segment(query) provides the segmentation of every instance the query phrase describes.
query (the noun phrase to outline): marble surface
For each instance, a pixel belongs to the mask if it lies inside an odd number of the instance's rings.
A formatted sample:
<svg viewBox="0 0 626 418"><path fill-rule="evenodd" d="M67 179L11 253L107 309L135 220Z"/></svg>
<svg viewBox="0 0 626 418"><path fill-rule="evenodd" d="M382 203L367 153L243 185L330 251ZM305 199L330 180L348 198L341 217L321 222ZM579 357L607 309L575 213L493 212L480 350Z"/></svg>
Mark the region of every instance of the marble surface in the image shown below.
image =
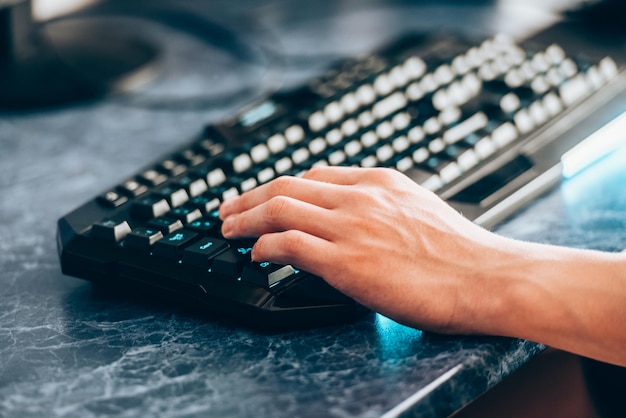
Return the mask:
<svg viewBox="0 0 626 418"><path fill-rule="evenodd" d="M262 58L247 66L233 66L231 73L218 72L233 65L228 56L216 61L202 61L194 68L195 57L213 51L210 43L197 43L170 28L142 22L147 33L167 32L162 77L141 93L63 108L0 116L0 389L0 417L176 416L373 417L385 414L445 417L507 376L544 349L535 343L505 338L440 336L402 326L374 313L352 324L276 334L259 333L219 316L197 315L168 300L148 301L96 288L87 282L60 274L55 241L55 221L67 212L199 132L202 125L244 104L274 77L281 85L293 83L324 66L338 55L363 52L421 19L438 28L469 12L478 21L496 23L481 26L479 32L500 29L494 15L511 13L483 5L455 7L448 14L430 13L430 21L416 8L383 8L375 2L364 2L363 8L344 13L344 18L356 22L379 22L378 32L362 29L345 33L337 14L321 7L312 18L293 5L273 9L262 2L251 2L274 29L271 36L258 27L250 27L245 39L261 37L266 46L277 36L282 40L279 76ZM528 240L613 251L626 247L626 164L623 150L562 185L497 228L500 233ZM242 23L249 14L228 13L227 24ZM379 15L399 20L391 29L372 17ZM180 74L187 74L197 84L184 91ZM210 67L216 71L209 78L195 77ZM352 50L337 40L354 37ZM229 94L231 99L218 108L215 104ZM235 83L238 78L247 80L249 89ZM554 17L548 13L537 14L548 21ZM320 26L328 29L318 38ZM308 41L309 48L297 48Z"/></svg>

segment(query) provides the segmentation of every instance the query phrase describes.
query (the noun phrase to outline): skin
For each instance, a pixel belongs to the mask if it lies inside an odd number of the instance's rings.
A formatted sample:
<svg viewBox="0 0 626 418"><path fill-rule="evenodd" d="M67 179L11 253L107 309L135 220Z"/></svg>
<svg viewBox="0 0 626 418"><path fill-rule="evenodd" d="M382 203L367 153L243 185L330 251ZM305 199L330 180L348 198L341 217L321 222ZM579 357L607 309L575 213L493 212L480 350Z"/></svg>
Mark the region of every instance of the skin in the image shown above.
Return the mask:
<svg viewBox="0 0 626 418"><path fill-rule="evenodd" d="M626 367L626 255L574 249L518 241L494 234L472 223L432 193L420 187L404 175L394 170L339 167L325 167L310 170L302 178L282 177L223 203L219 214L223 220L222 233L226 238L259 237L252 251L252 260L291 264L319 276L342 292L368 307L406 325L443 333L500 335L527 339L578 354Z"/></svg>

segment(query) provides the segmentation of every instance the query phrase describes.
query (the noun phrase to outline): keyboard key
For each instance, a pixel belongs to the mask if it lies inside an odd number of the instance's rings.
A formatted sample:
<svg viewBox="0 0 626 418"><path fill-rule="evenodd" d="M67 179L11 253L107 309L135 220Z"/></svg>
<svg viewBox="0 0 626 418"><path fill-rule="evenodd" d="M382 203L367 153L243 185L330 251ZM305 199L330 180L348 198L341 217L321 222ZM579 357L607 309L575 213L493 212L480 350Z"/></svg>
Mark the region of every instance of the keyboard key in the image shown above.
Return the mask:
<svg viewBox="0 0 626 418"><path fill-rule="evenodd" d="M251 258L250 254L252 250L252 246L244 245L233 246L216 257L214 258L211 269L214 273L229 277L233 277L237 278L241 277L243 266L251 262Z"/></svg>
<svg viewBox="0 0 626 418"><path fill-rule="evenodd" d="M175 185L171 185L164 188L159 191L156 195L165 198L169 202L170 206L174 208L182 205L189 200L189 196L186 190Z"/></svg>
<svg viewBox="0 0 626 418"><path fill-rule="evenodd" d="M138 219L147 220L161 216L167 213L171 208L167 200L159 196L153 195L138 199L131 207L131 216Z"/></svg>
<svg viewBox="0 0 626 418"><path fill-rule="evenodd" d="M207 234L212 231L216 229L221 223L213 219L202 219L198 219L191 222L186 226L188 230L189 229L198 232L202 234Z"/></svg>
<svg viewBox="0 0 626 418"><path fill-rule="evenodd" d="M297 272L292 266L288 265L285 266L268 262L253 262L244 266L242 274L242 281L252 283L265 288L269 288L277 284L284 279L295 277Z"/></svg>
<svg viewBox="0 0 626 418"><path fill-rule="evenodd" d="M196 179L192 181L187 185L186 186L189 193L188 193L190 197L195 197L200 195L204 193L208 190L208 186L206 182L202 179Z"/></svg>
<svg viewBox="0 0 626 418"><path fill-rule="evenodd" d="M204 195L193 198L189 201L189 204L195 207L200 209L204 214L211 212L216 209L219 208L220 202L219 198L212 196L206 196Z"/></svg>
<svg viewBox="0 0 626 418"><path fill-rule="evenodd" d="M166 173L170 176L174 177L179 175L183 173L187 170L186 166L172 159L168 159L161 162L158 167L159 171Z"/></svg>
<svg viewBox="0 0 626 418"><path fill-rule="evenodd" d="M116 221L111 219L108 219L92 224L91 236L111 242L118 242L131 232L131 228L127 221Z"/></svg>
<svg viewBox="0 0 626 418"><path fill-rule="evenodd" d="M118 187L120 191L128 196L135 197L140 195L148 191L148 187L145 185L138 182L134 180L127 180Z"/></svg>
<svg viewBox="0 0 626 418"><path fill-rule="evenodd" d="M159 229L147 227L138 227L128 234L124 240L124 247L136 249L148 253L154 243L163 238L163 233Z"/></svg>
<svg viewBox="0 0 626 418"><path fill-rule="evenodd" d="M98 201L110 207L114 208L120 206L128 201L128 197L121 194L117 192L112 190L98 197Z"/></svg>
<svg viewBox="0 0 626 418"><path fill-rule="evenodd" d="M153 249L153 254L155 255L173 259L177 259L180 257L185 246L199 235L195 232L183 229L171 233L165 236L154 244Z"/></svg>
<svg viewBox="0 0 626 418"><path fill-rule="evenodd" d="M227 241L216 238L204 238L186 248L183 253L183 263L187 263L205 269L209 267L211 259L218 255L229 247L229 245Z"/></svg>
<svg viewBox="0 0 626 418"><path fill-rule="evenodd" d="M157 171L153 169L150 169L143 172L139 177L141 181L151 186L156 186L161 184L167 181L168 177L164 174Z"/></svg>
<svg viewBox="0 0 626 418"><path fill-rule="evenodd" d="M165 234L168 234L177 230L183 228L183 223L179 220L174 218L166 217L160 217L150 220L147 225L151 228L159 229L161 231Z"/></svg>
<svg viewBox="0 0 626 418"><path fill-rule="evenodd" d="M175 208L168 213L169 217L178 219L185 225L190 223L201 218L202 214L200 210L196 208L188 206L181 207Z"/></svg>

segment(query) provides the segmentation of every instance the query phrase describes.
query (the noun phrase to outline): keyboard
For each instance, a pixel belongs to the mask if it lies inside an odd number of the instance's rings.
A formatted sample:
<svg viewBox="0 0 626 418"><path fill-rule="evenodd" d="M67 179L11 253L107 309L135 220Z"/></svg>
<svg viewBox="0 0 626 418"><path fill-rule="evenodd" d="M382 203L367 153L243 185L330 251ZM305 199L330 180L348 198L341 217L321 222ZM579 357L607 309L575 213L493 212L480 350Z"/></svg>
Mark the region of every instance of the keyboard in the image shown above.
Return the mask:
<svg viewBox="0 0 626 418"><path fill-rule="evenodd" d="M88 280L137 290L148 299L154 294L175 296L178 301L262 327L275 328L312 326L357 318L365 309L315 276L294 266L250 261L252 240L228 240L220 235L219 203L283 175L299 176L312 167L330 165L395 168L435 193L475 222L489 228L560 180L560 157L580 143L593 128L588 121L601 108L623 100L624 74L612 57L585 58L558 45L518 44L508 37L499 35L474 44L452 36L407 36L367 57L342 60L322 75L297 88L275 94L242 110L230 119L203 127L200 136L149 164L58 220L58 248L63 273Z"/></svg>

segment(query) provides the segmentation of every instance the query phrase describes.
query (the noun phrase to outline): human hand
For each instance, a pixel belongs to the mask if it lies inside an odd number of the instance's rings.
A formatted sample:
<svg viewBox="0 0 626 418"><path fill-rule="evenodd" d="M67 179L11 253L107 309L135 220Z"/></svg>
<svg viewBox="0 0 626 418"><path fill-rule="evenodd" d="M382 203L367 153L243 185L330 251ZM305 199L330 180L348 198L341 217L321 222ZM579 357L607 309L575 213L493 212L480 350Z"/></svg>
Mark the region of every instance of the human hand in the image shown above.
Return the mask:
<svg viewBox="0 0 626 418"><path fill-rule="evenodd" d="M365 306L406 324L436 331L465 333L484 331L476 327L486 322L477 318L476 306L484 308L492 288L485 270L501 248L504 240L472 223L454 210L434 194L420 187L407 177L394 170L339 167L327 167L310 169L302 178L282 177L223 203L220 209L220 217L224 220L222 232L226 238L259 237L252 251L252 259L293 265L322 277L330 284Z"/></svg>

